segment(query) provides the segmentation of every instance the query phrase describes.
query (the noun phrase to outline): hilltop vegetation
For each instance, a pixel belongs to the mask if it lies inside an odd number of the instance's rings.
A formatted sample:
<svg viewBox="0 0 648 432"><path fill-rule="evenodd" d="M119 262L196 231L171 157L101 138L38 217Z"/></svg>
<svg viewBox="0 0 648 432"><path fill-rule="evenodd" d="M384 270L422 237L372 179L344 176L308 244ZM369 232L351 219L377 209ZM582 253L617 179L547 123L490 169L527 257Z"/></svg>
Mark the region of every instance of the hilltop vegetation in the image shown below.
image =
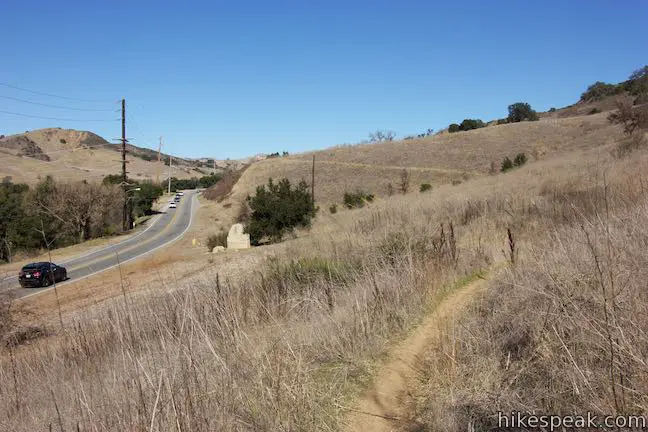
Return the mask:
<svg viewBox="0 0 648 432"><path fill-rule="evenodd" d="M580 101L585 102L599 101L607 97L619 95L626 93L634 97L634 104L640 104L648 102L648 66L644 66L631 74L628 80L615 84L611 84L599 81L590 85L587 89L581 96Z"/></svg>

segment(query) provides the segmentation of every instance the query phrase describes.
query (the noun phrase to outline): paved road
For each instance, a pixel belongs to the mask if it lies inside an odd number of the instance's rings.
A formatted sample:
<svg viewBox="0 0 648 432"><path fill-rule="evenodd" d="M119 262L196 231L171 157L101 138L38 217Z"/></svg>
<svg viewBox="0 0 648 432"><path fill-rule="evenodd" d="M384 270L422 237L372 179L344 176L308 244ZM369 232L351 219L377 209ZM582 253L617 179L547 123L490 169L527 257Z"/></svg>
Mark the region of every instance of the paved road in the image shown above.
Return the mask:
<svg viewBox="0 0 648 432"><path fill-rule="evenodd" d="M193 190L185 191L183 197L175 209L164 208L147 229L140 233L115 245L99 249L64 262L54 262L57 264L66 267L69 280L56 284L59 286L83 279L145 255L156 250L181 237L187 230L191 224L193 213L197 205L197 192ZM18 298L30 296L52 288L20 288L16 276L4 280L4 286L8 283Z"/></svg>

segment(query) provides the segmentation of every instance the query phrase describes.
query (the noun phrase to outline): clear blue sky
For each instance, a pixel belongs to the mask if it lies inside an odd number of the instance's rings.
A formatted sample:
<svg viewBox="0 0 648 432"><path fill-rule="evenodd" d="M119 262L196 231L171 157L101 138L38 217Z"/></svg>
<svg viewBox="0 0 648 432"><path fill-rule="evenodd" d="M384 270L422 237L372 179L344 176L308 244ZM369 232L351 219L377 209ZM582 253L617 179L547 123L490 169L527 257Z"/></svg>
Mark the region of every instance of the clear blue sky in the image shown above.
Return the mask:
<svg viewBox="0 0 648 432"><path fill-rule="evenodd" d="M401 136L444 127L465 118L491 119L505 117L508 104L525 100L539 111L575 103L586 86L596 81L617 82L626 79L632 71L648 63L648 4L645 0L609 1L445 1L250 1L63 1L3 0L0 82L36 91L80 99L115 101L125 96L129 113L127 134L138 145L155 149L159 135L165 136L165 151L184 157L238 158L261 152L287 151L294 152L360 141L376 129L391 129ZM118 108L116 103L83 102L52 98L0 86L0 110L26 114L71 119L117 119L119 114L108 111L85 112L31 105L5 97L20 98L41 103L84 108ZM109 140L120 136L119 122L62 121L20 117L0 112L0 133L6 134L47 127L64 127L94 131Z"/></svg>

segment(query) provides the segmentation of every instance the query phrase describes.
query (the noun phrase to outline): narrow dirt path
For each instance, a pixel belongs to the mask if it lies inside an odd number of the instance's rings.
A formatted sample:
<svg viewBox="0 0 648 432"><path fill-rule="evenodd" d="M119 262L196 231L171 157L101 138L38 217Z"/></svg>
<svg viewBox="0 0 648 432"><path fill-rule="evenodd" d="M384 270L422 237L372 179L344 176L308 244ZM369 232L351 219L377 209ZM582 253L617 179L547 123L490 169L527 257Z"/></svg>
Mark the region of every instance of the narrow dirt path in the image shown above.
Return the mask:
<svg viewBox="0 0 648 432"><path fill-rule="evenodd" d="M346 426L345 430L349 432L365 432L416 431L420 428L408 421L404 407L404 399L408 394L408 390L416 373L419 358L432 344L437 343L445 322L459 313L468 303L471 297L486 286L486 280L478 279L456 290L443 299L433 312L427 316L411 335L401 342L391 350L385 363L375 377L371 385L349 414L345 422Z"/></svg>

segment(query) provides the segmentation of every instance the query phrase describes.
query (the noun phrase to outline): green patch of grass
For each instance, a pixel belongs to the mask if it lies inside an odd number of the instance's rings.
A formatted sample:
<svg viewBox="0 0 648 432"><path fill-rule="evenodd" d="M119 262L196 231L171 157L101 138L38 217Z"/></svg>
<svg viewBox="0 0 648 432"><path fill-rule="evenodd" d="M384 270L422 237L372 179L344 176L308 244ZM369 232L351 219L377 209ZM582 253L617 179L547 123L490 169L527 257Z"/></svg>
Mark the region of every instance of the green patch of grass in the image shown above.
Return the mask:
<svg viewBox="0 0 648 432"><path fill-rule="evenodd" d="M137 226L142 224L148 221L152 218L152 215L145 215L135 219L134 224L134 226Z"/></svg>
<svg viewBox="0 0 648 432"><path fill-rule="evenodd" d="M312 258L301 258L297 260L293 260L288 263L280 263L276 260L271 260L269 271L267 275L269 281L292 281L301 284L309 284L319 279L338 284L346 283L354 279L359 266L352 262L346 262L330 260L317 257Z"/></svg>

